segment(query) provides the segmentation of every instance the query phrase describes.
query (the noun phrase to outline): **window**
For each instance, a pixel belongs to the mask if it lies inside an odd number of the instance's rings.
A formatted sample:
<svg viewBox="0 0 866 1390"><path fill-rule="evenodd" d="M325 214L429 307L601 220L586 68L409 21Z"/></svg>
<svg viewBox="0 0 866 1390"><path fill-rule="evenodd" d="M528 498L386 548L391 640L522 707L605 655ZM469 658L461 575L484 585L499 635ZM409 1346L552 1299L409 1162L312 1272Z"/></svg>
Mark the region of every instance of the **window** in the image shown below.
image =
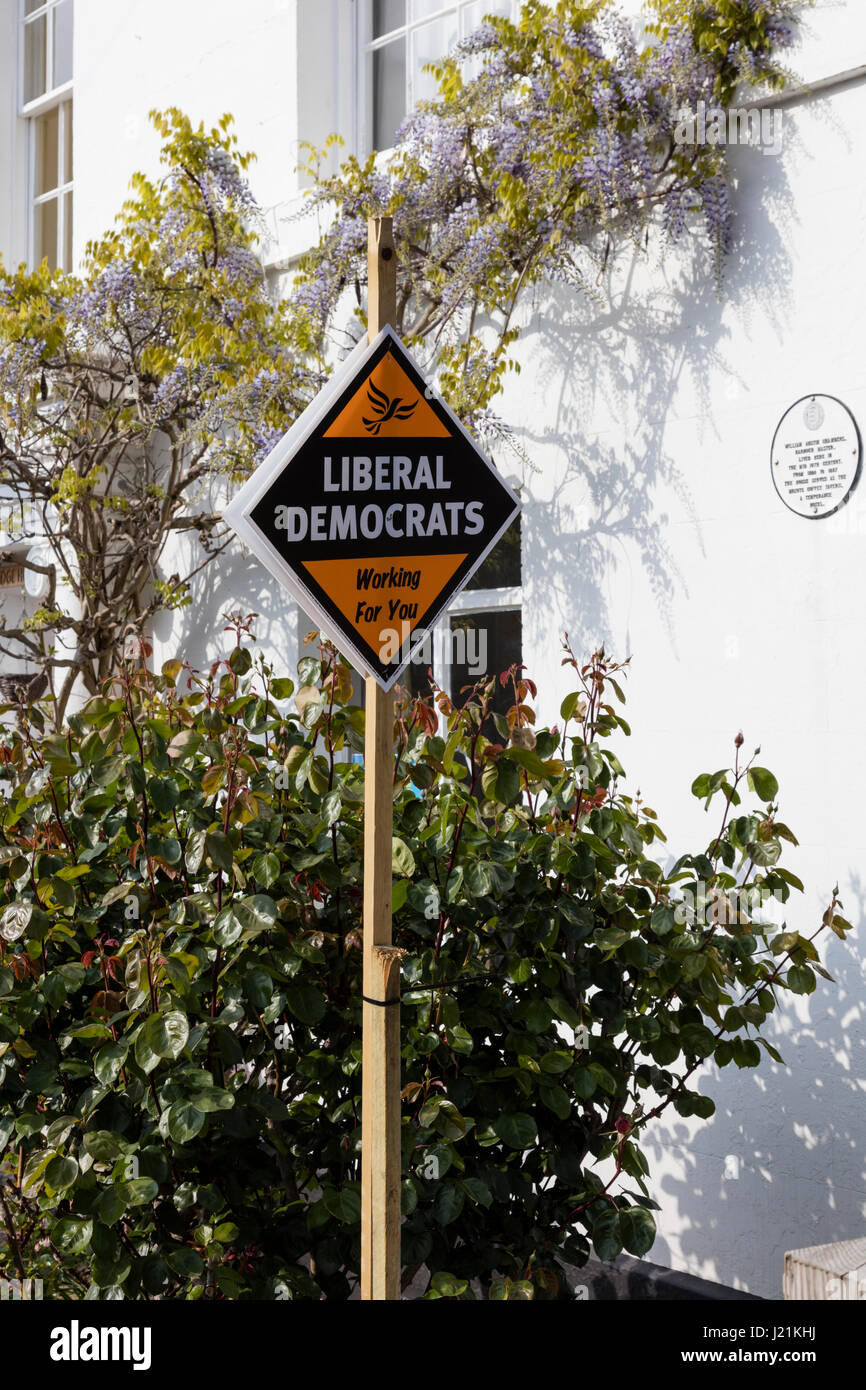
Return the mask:
<svg viewBox="0 0 866 1390"><path fill-rule="evenodd" d="M420 0L367 0L362 15L362 106L360 123L362 148L379 150L392 146L396 132L405 117L419 102L436 96L437 84L432 74L423 71L424 65L446 57L458 42L479 27L485 15L494 14L513 17L517 0Z"/></svg>
<svg viewBox="0 0 866 1390"><path fill-rule="evenodd" d="M73 121L71 91L72 78L73 0L23 0L21 60L21 114L29 125L30 262L37 265L45 258L51 267L72 268L72 149Z"/></svg>
<svg viewBox="0 0 866 1390"><path fill-rule="evenodd" d="M457 705L466 700L466 689L522 661L521 525L518 516L451 606L446 617L436 627L416 660L411 663L398 682L413 695L430 696L428 671L432 668L435 681L445 689ZM503 713L514 703L512 691L498 686L491 705L493 712ZM484 729L488 738L497 739L495 729Z"/></svg>

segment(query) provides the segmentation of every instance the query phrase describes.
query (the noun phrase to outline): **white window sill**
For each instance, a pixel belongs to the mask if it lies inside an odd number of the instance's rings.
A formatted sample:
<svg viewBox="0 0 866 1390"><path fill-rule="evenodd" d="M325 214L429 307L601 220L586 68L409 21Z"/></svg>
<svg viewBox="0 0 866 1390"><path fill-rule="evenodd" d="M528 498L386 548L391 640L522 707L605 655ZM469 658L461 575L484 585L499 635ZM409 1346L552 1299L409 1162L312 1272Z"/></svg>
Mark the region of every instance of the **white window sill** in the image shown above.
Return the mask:
<svg viewBox="0 0 866 1390"><path fill-rule="evenodd" d="M453 601L449 607L449 613L466 613L499 610L514 610L522 607L522 586L474 589L464 589Z"/></svg>
<svg viewBox="0 0 866 1390"><path fill-rule="evenodd" d="M66 98L72 96L73 82L71 80L21 106L19 113L21 117L35 117L53 108Z"/></svg>

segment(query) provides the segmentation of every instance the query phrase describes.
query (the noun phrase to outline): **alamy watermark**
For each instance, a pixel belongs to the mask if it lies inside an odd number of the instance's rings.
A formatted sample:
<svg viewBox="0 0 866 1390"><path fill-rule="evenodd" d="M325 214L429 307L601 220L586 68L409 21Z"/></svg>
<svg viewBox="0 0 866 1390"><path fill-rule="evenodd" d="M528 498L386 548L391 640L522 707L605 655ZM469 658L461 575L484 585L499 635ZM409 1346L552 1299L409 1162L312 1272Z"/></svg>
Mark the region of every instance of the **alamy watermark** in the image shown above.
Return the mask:
<svg viewBox="0 0 866 1390"><path fill-rule="evenodd" d="M43 1280L38 1278L11 1279L1 1278L0 1283L0 1301L35 1301L43 1299Z"/></svg>
<svg viewBox="0 0 866 1390"><path fill-rule="evenodd" d="M412 649L411 664L426 667L433 665L433 630L410 626L410 621L402 618L399 627L386 627L379 631L379 658L385 663L405 661ZM441 638L446 648L450 645L450 652L443 650L442 657L448 665L464 667L469 675L478 678L486 675L488 648L486 627L473 625L455 626L442 632Z"/></svg>
<svg viewBox="0 0 866 1390"><path fill-rule="evenodd" d="M759 148L764 155L778 155L782 147L782 112L774 108L726 108L708 105L704 100L699 100L694 110L684 106L677 111L673 137L676 145L747 145Z"/></svg>

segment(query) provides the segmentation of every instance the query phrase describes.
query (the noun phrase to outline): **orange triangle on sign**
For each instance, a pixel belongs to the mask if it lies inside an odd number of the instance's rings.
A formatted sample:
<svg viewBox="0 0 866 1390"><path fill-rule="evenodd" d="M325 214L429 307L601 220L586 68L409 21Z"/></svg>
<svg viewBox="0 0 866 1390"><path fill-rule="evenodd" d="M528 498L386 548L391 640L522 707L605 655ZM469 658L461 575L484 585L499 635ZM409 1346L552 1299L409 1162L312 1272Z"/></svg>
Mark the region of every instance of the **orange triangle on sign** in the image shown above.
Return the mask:
<svg viewBox="0 0 866 1390"><path fill-rule="evenodd" d="M398 651L431 607L467 556L463 554L385 557L369 559L342 559L301 561L302 565L371 650L387 663L395 661Z"/></svg>
<svg viewBox="0 0 866 1390"><path fill-rule="evenodd" d="M371 439L394 438L448 438L452 433L439 418L391 352L387 352L360 385L358 389L325 433L323 437L363 438L368 435Z"/></svg>

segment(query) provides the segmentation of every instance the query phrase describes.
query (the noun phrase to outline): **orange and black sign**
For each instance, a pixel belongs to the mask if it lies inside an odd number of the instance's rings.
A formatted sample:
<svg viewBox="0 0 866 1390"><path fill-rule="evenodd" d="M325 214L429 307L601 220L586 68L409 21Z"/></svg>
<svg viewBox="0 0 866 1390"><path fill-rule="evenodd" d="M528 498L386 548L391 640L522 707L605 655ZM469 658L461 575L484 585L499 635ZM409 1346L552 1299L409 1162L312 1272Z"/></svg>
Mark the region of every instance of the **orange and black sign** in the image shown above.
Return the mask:
<svg viewBox="0 0 866 1390"><path fill-rule="evenodd" d="M420 369L389 327L371 344L358 347L229 506L225 515L243 540L310 613L321 621L353 664L388 690L438 617L472 574L519 511L518 500L449 409L426 386Z"/></svg>

